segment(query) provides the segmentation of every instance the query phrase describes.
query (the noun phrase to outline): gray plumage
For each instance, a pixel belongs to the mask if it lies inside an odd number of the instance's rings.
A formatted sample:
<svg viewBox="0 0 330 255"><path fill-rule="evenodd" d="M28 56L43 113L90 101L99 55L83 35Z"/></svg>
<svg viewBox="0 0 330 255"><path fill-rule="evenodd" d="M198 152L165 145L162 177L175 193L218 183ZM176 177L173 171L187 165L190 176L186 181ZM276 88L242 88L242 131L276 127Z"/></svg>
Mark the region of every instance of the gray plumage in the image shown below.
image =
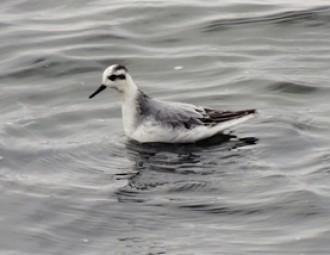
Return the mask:
<svg viewBox="0 0 330 255"><path fill-rule="evenodd" d="M177 103L163 102L159 100L152 98L145 94L140 90L137 99L137 105L138 121L142 121L147 118L151 118L158 122L164 126L168 126L174 128L180 127L182 128L189 129L193 128L197 126L214 126L219 123L235 119L251 114L255 113L255 109L251 109L239 111L222 111L206 108L196 106L189 104Z"/></svg>

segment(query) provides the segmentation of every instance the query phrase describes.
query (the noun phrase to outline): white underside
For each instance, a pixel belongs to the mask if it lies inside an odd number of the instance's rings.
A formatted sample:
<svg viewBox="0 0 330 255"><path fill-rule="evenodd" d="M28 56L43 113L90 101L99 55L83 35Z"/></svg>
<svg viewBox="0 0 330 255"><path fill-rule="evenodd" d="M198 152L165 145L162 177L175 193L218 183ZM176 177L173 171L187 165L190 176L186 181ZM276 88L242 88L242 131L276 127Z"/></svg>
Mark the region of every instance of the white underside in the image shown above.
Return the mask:
<svg viewBox="0 0 330 255"><path fill-rule="evenodd" d="M159 125L157 122L150 120L143 121L135 130L124 131L128 137L141 143L154 142L179 143L189 143L194 142L208 138L229 128L233 126L241 123L255 116L255 114L250 114L237 119L232 120L220 123L218 125L211 127L202 126L198 126L192 129L176 128L170 128L163 126Z"/></svg>

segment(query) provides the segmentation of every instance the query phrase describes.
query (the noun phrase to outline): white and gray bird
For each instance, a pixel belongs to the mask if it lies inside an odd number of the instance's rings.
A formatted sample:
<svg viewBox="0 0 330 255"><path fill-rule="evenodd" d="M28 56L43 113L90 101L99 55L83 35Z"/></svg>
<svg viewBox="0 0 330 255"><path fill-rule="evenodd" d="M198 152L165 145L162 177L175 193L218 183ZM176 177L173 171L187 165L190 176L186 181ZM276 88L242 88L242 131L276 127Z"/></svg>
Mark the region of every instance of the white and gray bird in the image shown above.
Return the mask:
<svg viewBox="0 0 330 255"><path fill-rule="evenodd" d="M116 64L110 66L103 71L102 81L102 85L93 93L88 98L92 98L99 93L108 87L117 90L121 96L121 104L123 124L125 134L131 139L141 143L154 142L177 143L193 143L213 136L236 124L241 123L249 119L255 115L256 110L252 109L237 111L222 111L190 104L173 102L165 102L150 97L140 90L128 72L126 66Z"/></svg>

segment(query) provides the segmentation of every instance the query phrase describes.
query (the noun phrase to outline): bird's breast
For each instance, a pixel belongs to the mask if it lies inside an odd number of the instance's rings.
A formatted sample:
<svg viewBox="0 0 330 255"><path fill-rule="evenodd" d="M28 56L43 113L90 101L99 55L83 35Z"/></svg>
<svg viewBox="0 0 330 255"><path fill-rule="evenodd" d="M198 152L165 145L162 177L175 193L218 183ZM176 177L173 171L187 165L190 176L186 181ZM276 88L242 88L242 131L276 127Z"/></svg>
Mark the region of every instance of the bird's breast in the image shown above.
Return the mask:
<svg viewBox="0 0 330 255"><path fill-rule="evenodd" d="M122 104L122 117L123 127L126 135L129 136L134 132L137 126L137 122L136 107L133 103L124 103L126 104Z"/></svg>

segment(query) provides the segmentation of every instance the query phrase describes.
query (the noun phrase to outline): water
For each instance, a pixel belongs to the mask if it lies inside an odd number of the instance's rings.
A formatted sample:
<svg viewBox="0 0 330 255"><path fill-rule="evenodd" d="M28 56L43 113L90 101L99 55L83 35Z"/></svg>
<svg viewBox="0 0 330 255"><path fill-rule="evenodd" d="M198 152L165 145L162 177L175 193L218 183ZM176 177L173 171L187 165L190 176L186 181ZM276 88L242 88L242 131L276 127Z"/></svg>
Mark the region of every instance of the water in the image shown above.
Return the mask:
<svg viewBox="0 0 330 255"><path fill-rule="evenodd" d="M1 2L0 29L0 113L0 246L1 254L276 254L330 254L330 133L329 128L330 6L328 1L225 1L107 1L103 0L83 1L6 0ZM86 99L99 85L103 68L114 63L125 64L138 83L150 95L167 100L188 102L225 109L257 108L260 114L255 119L232 129L237 138L227 141L186 146L141 145L127 141L123 133L117 94L106 91L92 100Z"/></svg>

